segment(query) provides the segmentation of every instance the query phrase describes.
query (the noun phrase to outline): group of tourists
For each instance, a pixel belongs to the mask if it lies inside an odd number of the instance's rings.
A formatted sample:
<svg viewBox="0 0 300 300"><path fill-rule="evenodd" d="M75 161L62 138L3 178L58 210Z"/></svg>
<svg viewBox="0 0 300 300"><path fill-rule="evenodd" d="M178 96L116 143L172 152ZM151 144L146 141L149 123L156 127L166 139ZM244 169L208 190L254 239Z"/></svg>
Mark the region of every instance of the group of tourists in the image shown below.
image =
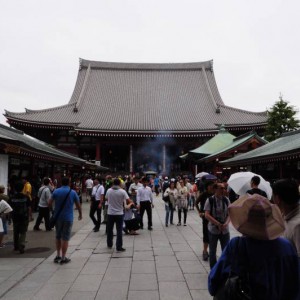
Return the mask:
<svg viewBox="0 0 300 300"><path fill-rule="evenodd" d="M38 232L43 219L46 231L51 231L54 226L56 230L56 252L55 263L65 264L71 261L66 255L71 234L74 216L74 205L78 213L78 219L82 220L82 211L81 207L82 185L86 187L87 199L90 203L89 215L94 225L93 232L99 232L101 224L105 224L106 242L108 249L113 247L113 229L116 224L116 251L120 252L127 251L123 246L123 234L138 235L137 230L144 228L143 216L147 214L147 230L153 230L152 217L152 210L154 206L154 194L161 194L165 205L165 226L174 225L174 210L178 212L177 226L187 225L188 208L195 208L202 220L203 246L202 260L208 261L211 269L208 279L209 292L217 299L223 299L221 295L232 293L232 285L237 285L234 280L239 280L239 285L243 284L243 293L251 295L252 299L298 299L300 274L300 219L299 186L296 181L288 179L277 180L274 184L272 201L268 200L266 192L259 188L260 176L254 176L251 180L251 187L245 195L235 195L226 181L199 179L190 184L190 179L181 177L159 179L152 187L148 177L139 178L138 176L124 180L120 176L115 178L107 174L106 178L96 177L88 177L77 190L68 177L62 178L61 187L55 187L49 178L44 178L43 183L38 192L39 204L39 213L33 229ZM13 223L14 250L24 254L27 228L32 216L29 181L25 179L14 184L15 193L9 197L5 193L5 187L0 185L0 212L1 216L0 231L0 248L3 247L3 236L7 231L7 224L5 216L11 215ZM243 235L230 239L229 222ZM219 241L223 252L217 260L217 247Z"/></svg>

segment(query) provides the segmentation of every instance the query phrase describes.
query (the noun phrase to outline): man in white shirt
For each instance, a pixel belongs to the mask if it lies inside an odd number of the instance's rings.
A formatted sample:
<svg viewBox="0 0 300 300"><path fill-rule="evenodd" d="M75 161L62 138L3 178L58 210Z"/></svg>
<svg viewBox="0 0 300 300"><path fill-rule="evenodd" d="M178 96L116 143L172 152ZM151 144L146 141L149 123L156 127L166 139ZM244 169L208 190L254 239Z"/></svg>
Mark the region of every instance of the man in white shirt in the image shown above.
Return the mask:
<svg viewBox="0 0 300 300"><path fill-rule="evenodd" d="M91 199L92 192L93 186L93 181L90 175L85 182L86 190L86 201L87 203L89 199Z"/></svg>
<svg viewBox="0 0 300 300"><path fill-rule="evenodd" d="M127 208L126 201L129 200L129 197L125 190L121 189L121 183L120 179L116 178L113 182L113 186L110 188L108 190L105 197L107 200L108 205L107 218L107 247L112 249L113 243L113 231L114 223L116 223L117 236L116 245L116 251L122 252L127 250L123 248L122 232L123 226L124 208Z"/></svg>
<svg viewBox="0 0 300 300"><path fill-rule="evenodd" d="M100 228L101 220L101 214L102 204L104 197L104 188L102 184L102 179L100 178L95 178L94 182L94 186L92 190L91 200L90 213L89 215L93 222L95 226L93 229L94 232L98 232ZM96 211L97 219L94 217Z"/></svg>
<svg viewBox="0 0 300 300"><path fill-rule="evenodd" d="M142 184L143 186L137 190L137 208L138 208L140 212L141 222L140 220L141 229L143 229L143 216L146 209L148 220L148 230L152 230L152 208L154 207L153 202L153 197L151 188L148 185L149 181L145 176L142 180Z"/></svg>
<svg viewBox="0 0 300 300"><path fill-rule="evenodd" d="M128 193L131 197L132 201L133 201L135 205L136 203L136 198L137 190L143 186L139 181L140 181L140 179L138 176L134 177L134 183L131 184L129 188Z"/></svg>
<svg viewBox="0 0 300 300"><path fill-rule="evenodd" d="M51 231L51 229L49 225L50 213L49 205L49 201L51 198L51 192L49 186L50 182L49 178L44 178L43 182L43 186L39 189L38 194L39 202L38 207L39 205L39 213L34 227L32 228L36 231L40 231L41 230L39 227L44 217L46 231Z"/></svg>

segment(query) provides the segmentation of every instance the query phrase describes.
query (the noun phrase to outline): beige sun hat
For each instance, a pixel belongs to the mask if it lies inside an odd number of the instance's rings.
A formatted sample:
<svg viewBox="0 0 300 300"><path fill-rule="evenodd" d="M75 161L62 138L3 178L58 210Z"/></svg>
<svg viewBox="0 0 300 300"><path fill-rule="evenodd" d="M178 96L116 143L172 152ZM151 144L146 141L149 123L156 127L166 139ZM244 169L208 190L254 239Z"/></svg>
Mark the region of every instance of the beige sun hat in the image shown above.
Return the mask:
<svg viewBox="0 0 300 300"><path fill-rule="evenodd" d="M239 232L246 236L261 240L272 240L277 238L282 235L285 229L284 221L280 211L277 205L273 204L266 198L257 194L251 195L248 194L241 197L230 205L228 206L229 214L230 218L233 225Z"/></svg>

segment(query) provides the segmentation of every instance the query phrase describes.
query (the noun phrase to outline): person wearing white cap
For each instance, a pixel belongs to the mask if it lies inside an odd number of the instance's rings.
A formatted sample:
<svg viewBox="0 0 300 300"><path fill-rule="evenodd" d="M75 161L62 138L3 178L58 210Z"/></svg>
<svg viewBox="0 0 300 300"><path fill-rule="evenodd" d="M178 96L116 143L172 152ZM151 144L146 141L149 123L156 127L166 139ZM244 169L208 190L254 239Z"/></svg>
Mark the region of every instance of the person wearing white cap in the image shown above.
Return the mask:
<svg viewBox="0 0 300 300"><path fill-rule="evenodd" d="M299 261L295 249L289 241L280 237L285 230L284 221L277 205L272 204L268 199L258 194L242 196L228 207L229 213L233 226L244 236L233 238L228 244L217 263L212 269L208 278L208 286L210 294L216 297L213 299L235 299L231 293L240 292L241 288L229 288L229 283L236 282L238 276L244 295L243 299L268 300L270 299L275 300L285 299L294 300L299 299L299 287L300 281L299 268Z"/></svg>

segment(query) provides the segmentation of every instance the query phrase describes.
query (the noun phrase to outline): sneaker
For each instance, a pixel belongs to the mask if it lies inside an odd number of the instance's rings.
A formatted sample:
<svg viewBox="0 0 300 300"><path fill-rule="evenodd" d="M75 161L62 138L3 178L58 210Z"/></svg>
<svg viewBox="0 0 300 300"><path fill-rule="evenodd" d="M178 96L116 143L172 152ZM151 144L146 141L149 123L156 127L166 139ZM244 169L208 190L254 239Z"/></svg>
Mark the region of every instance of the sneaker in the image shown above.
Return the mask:
<svg viewBox="0 0 300 300"><path fill-rule="evenodd" d="M184 222L184 226L187 226L186 222L185 224Z"/></svg>
<svg viewBox="0 0 300 300"><path fill-rule="evenodd" d="M203 253L202 257L203 261L208 261L208 258L209 256L207 252L203 252Z"/></svg>
<svg viewBox="0 0 300 300"><path fill-rule="evenodd" d="M66 257L63 259L61 259L60 264L63 265L61 264L66 264L70 262L72 260Z"/></svg>
<svg viewBox="0 0 300 300"><path fill-rule="evenodd" d="M177 225L177 226L181 226L181 225L180 221Z"/></svg>
<svg viewBox="0 0 300 300"><path fill-rule="evenodd" d="M60 256L56 256L54 259L54 263L59 263L61 261L61 257Z"/></svg>
<svg viewBox="0 0 300 300"><path fill-rule="evenodd" d="M166 227L168 227L168 224L165 224Z"/></svg>
<svg viewBox="0 0 300 300"><path fill-rule="evenodd" d="M122 248L118 249L117 248L117 252L123 252L127 250L123 248Z"/></svg>
<svg viewBox="0 0 300 300"><path fill-rule="evenodd" d="M152 231L154 229L152 227L148 227L148 230Z"/></svg>

